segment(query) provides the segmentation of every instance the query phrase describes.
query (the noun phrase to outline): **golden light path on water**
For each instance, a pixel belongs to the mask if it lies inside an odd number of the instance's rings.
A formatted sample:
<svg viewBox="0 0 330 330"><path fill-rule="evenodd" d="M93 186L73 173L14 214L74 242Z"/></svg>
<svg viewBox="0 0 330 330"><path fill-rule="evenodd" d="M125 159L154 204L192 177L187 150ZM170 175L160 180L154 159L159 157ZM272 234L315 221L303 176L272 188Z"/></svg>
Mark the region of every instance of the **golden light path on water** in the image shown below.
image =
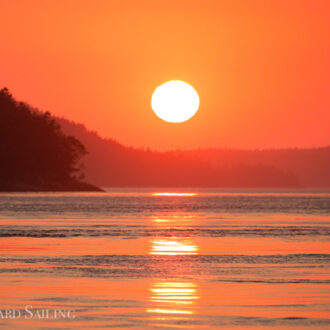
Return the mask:
<svg viewBox="0 0 330 330"><path fill-rule="evenodd" d="M170 192L158 192L150 194L153 196L179 196L177 197L183 196L181 197L190 196L195 196L198 194L196 193L186 193Z"/></svg>
<svg viewBox="0 0 330 330"><path fill-rule="evenodd" d="M163 281L159 280L152 283L150 290L151 293L149 301L156 306L152 308L147 308L147 312L154 315L161 314L161 319L173 320L177 319L176 315L188 316L195 313L194 306L199 298L197 287L197 284L190 282L172 281L170 282L165 280ZM150 241L150 255L159 255L163 257L165 263L175 256L193 255L197 255L199 250L199 246L189 239L189 240L179 237L175 237L171 238L161 238ZM193 219L191 216L178 217L180 216L174 216L173 219L165 219L155 218L151 221L157 226L161 225L161 223L175 224L179 222L188 226ZM181 268L177 270L179 276L186 266L183 262ZM155 321L159 319L158 317L152 317Z"/></svg>
<svg viewBox="0 0 330 330"><path fill-rule="evenodd" d="M190 308L183 308L188 305L191 306L199 297L197 294L196 286L194 283L186 282L155 282L150 290L151 294L150 301L158 304L159 307L155 308L150 308L146 311L150 313L173 314L192 314L195 312Z"/></svg>
<svg viewBox="0 0 330 330"><path fill-rule="evenodd" d="M191 241L177 241L159 240L158 240L150 242L154 245L152 245L150 254L159 255L193 255L197 254L197 246L192 244Z"/></svg>

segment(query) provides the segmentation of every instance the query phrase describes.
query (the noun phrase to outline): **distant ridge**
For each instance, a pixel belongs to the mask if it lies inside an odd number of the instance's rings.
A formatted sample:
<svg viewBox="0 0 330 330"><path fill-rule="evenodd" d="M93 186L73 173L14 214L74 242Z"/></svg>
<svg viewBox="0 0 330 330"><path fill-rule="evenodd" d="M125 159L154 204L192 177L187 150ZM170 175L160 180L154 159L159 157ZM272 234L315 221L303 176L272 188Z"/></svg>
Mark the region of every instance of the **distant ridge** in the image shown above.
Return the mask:
<svg viewBox="0 0 330 330"><path fill-rule="evenodd" d="M208 187L241 188L330 188L330 146L317 148L303 149L252 150L211 149L189 150L181 150L165 152L152 151L148 149L138 149L124 146L114 140L100 137L96 132L90 131L82 124L78 124L63 118L56 118L66 133L74 135L82 141L89 152L85 160L85 168L86 178L90 181L101 186L130 187Z"/></svg>
<svg viewBox="0 0 330 330"><path fill-rule="evenodd" d="M310 188L330 188L330 145L324 147L299 149L299 148L274 149L254 150L213 149L185 151L184 154L194 159L201 159L209 161L216 166L223 166L242 163L251 165L262 164L275 167L282 170L287 170L297 175L302 186Z"/></svg>

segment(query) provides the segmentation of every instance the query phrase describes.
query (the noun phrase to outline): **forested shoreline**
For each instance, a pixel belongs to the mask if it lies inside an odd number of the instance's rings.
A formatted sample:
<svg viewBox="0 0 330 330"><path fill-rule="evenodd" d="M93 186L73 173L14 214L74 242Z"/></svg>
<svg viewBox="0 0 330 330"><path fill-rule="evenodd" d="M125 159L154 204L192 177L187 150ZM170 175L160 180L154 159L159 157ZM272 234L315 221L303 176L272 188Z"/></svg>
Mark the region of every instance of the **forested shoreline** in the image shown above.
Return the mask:
<svg viewBox="0 0 330 330"><path fill-rule="evenodd" d="M0 153L1 157L0 168L0 191L80 191L85 190L90 191L101 190L97 187L82 181L84 177L81 160L87 153L85 146L74 136L64 134L59 125L49 112L42 113L33 111L28 105L22 102L17 102L9 92L7 88L0 89Z"/></svg>

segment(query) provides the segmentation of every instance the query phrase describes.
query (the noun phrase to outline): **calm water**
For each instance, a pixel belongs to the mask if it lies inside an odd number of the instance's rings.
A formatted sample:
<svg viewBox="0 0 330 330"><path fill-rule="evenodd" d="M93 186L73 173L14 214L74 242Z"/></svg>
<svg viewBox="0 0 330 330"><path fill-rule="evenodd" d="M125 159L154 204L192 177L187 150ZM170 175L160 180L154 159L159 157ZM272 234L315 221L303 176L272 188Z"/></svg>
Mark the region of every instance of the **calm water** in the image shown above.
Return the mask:
<svg viewBox="0 0 330 330"><path fill-rule="evenodd" d="M89 328L126 327L141 328L202 328L299 329L304 328L325 329L330 327L329 271L330 259L329 239L330 229L330 193L260 192L235 192L197 191L194 195L153 194L156 190L122 191L103 193L62 193L0 194L0 326L12 329Z"/></svg>

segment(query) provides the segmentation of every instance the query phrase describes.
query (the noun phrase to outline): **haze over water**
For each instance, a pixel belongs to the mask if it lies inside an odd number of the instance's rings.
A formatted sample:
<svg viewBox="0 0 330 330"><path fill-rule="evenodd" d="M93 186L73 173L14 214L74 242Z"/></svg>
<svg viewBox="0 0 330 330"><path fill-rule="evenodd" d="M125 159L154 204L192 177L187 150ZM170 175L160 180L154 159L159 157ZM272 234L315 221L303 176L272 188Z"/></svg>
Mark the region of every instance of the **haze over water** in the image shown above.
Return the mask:
<svg viewBox="0 0 330 330"><path fill-rule="evenodd" d="M174 190L111 190L105 193L20 193L0 194L0 282L1 310L10 309L21 310L22 317L15 319L0 318L0 326L15 328L99 328L114 327L153 328L230 328L273 329L300 329L304 327L323 329L329 328L329 270L330 196L329 192L253 191L186 190L182 195ZM23 316L26 305L35 309L57 309L74 311L75 318L44 319L36 317L28 319Z"/></svg>

